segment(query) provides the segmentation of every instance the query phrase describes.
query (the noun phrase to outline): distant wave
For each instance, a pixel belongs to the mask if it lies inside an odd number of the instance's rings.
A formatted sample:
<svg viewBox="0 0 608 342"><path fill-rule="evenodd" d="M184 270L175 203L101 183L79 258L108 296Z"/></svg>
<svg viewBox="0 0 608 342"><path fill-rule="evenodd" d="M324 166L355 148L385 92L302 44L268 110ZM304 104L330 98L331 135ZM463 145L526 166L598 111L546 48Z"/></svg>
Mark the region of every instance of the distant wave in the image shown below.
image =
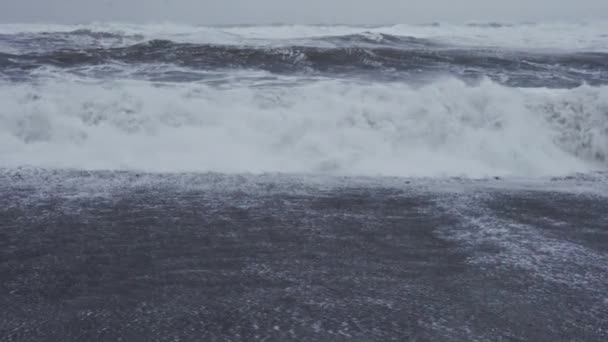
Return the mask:
<svg viewBox="0 0 608 342"><path fill-rule="evenodd" d="M509 28L521 25L525 25L523 24L506 23L502 22L470 22L465 25L469 27L484 28ZM524 24L527 25L532 25L530 24Z"/></svg>
<svg viewBox="0 0 608 342"><path fill-rule="evenodd" d="M608 41L605 34L608 30L608 20L584 23L513 23L491 22L471 22L463 24L437 23L422 25L411 25L401 24L382 26L322 25L281 25L259 26L246 25L234 26L201 26L170 23L141 25L121 23L101 23L81 25L29 24L0 24L0 51L7 52L5 48L12 47L22 52L53 47L43 40L48 40L55 43L70 42L74 47L81 45L90 47L96 44L103 47L119 47L149 40L169 40L180 43L227 45L265 45L284 46L297 45L305 39L311 45L327 46L329 42L323 38L357 36L361 38L377 36L412 37L442 44L470 46L499 46L505 48L528 49L555 49L597 51L608 52ZM337 44L345 44L338 40Z"/></svg>

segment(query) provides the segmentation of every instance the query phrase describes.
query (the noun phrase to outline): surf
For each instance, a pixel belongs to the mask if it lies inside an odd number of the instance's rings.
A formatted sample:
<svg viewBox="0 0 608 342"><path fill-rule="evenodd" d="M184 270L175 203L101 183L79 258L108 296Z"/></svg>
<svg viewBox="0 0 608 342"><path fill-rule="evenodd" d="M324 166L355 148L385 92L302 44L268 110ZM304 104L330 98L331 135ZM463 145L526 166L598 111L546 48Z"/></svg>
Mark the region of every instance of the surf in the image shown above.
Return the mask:
<svg viewBox="0 0 608 342"><path fill-rule="evenodd" d="M441 176L549 176L602 169L606 167L608 152L608 87L582 86L572 90L539 88L531 89L507 87L486 79L474 85L451 78L447 78L422 86L415 86L403 83L362 83L327 79L295 83L288 87L231 83L230 87L188 83L156 83L128 80L92 82L53 79L35 83L0 83L0 164L6 167L29 166L60 168L119 170L141 170L155 172L205 171L235 173L260 173L267 172L436 177Z"/></svg>

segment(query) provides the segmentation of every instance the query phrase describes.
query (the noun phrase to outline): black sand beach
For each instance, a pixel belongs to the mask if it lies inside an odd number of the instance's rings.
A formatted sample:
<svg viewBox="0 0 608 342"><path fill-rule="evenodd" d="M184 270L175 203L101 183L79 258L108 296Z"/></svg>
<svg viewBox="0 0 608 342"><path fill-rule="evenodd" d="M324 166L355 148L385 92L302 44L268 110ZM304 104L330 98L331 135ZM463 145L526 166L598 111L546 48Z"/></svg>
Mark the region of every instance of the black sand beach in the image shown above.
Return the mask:
<svg viewBox="0 0 608 342"><path fill-rule="evenodd" d="M551 188L526 184L503 186L504 180L452 180L362 179L285 176L158 175L149 174L26 170L4 172L0 178L0 341L451 341L607 341L608 333L608 197L600 193L606 182L595 179L564 179L549 181Z"/></svg>

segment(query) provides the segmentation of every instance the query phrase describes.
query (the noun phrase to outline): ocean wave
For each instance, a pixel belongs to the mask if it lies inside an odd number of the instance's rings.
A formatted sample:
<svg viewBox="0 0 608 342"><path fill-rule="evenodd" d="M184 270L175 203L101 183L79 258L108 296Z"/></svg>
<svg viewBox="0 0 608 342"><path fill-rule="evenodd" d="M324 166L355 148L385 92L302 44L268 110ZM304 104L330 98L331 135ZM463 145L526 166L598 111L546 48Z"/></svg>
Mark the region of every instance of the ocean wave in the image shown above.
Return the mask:
<svg viewBox="0 0 608 342"><path fill-rule="evenodd" d="M505 85L535 87L541 86L556 87L576 87L585 83L596 85L608 83L608 54L599 52L556 53L552 54L493 49L468 49L433 47L426 41L412 38L381 35L371 37L358 35L327 38L334 40L368 42L360 46L331 48L303 46L270 47L221 45L205 45L175 42L166 40L155 40L117 48L70 49L17 55L0 53L0 74L26 76L27 72L46 66L67 69L118 63L132 66L156 64L163 64L199 70L230 69L256 69L275 73L368 76L378 79L401 80L412 80L428 74L450 75L464 79L476 79L488 77ZM401 48L387 47L383 45L375 46L369 42L377 42L381 44L399 44Z"/></svg>
<svg viewBox="0 0 608 342"><path fill-rule="evenodd" d="M182 171L320 173L358 175L420 176L531 176L560 175L606 168L608 157L608 87L583 86L570 90L526 89L505 87L488 80L472 85L453 79L446 79L420 87L397 83L364 84L331 80L311 82L289 87L238 87L221 88L192 83L159 85L148 82L122 81L87 83L66 80L31 83L5 83L0 85L0 164L5 167L31 166L61 168L158 171Z"/></svg>
<svg viewBox="0 0 608 342"><path fill-rule="evenodd" d="M121 23L96 23L83 25L31 24L0 24L0 51L5 52L9 50L24 52L46 48L54 48L49 44L45 44L44 40L69 40L76 44L80 43L90 47L90 43L95 43L101 46L125 46L141 40L169 40L180 43L227 45L288 46L305 42L310 46L325 47L333 44L327 37L376 36L412 37L436 43L470 47L500 46L504 48L527 49L556 49L570 51L578 50L593 51L608 51L608 39L604 33L608 30L608 21L600 21L585 23L497 23L487 22L458 24L436 23L429 25L411 25L401 24L381 26L315 25L217 26L202 26L171 23L141 25ZM344 40L337 40L338 46L343 46ZM357 44L361 42L354 39L353 43Z"/></svg>

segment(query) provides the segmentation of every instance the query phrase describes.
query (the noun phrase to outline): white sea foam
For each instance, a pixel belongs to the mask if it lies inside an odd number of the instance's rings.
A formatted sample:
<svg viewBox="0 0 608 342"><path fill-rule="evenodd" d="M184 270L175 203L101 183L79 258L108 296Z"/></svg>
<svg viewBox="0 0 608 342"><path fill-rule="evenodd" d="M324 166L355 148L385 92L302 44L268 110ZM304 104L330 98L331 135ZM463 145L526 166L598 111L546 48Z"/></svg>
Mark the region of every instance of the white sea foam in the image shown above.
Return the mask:
<svg viewBox="0 0 608 342"><path fill-rule="evenodd" d="M529 176L559 175L605 168L608 155L608 87L585 86L571 90L528 89L508 88L486 80L474 86L452 79L444 79L420 88L398 83L368 84L330 80L300 83L289 87L232 85L228 88L197 84L159 84L124 80L86 82L65 78L41 80L35 83L0 83L0 167L32 166L87 169L167 171L269 172L409 176L479 176L502 175Z"/></svg>

